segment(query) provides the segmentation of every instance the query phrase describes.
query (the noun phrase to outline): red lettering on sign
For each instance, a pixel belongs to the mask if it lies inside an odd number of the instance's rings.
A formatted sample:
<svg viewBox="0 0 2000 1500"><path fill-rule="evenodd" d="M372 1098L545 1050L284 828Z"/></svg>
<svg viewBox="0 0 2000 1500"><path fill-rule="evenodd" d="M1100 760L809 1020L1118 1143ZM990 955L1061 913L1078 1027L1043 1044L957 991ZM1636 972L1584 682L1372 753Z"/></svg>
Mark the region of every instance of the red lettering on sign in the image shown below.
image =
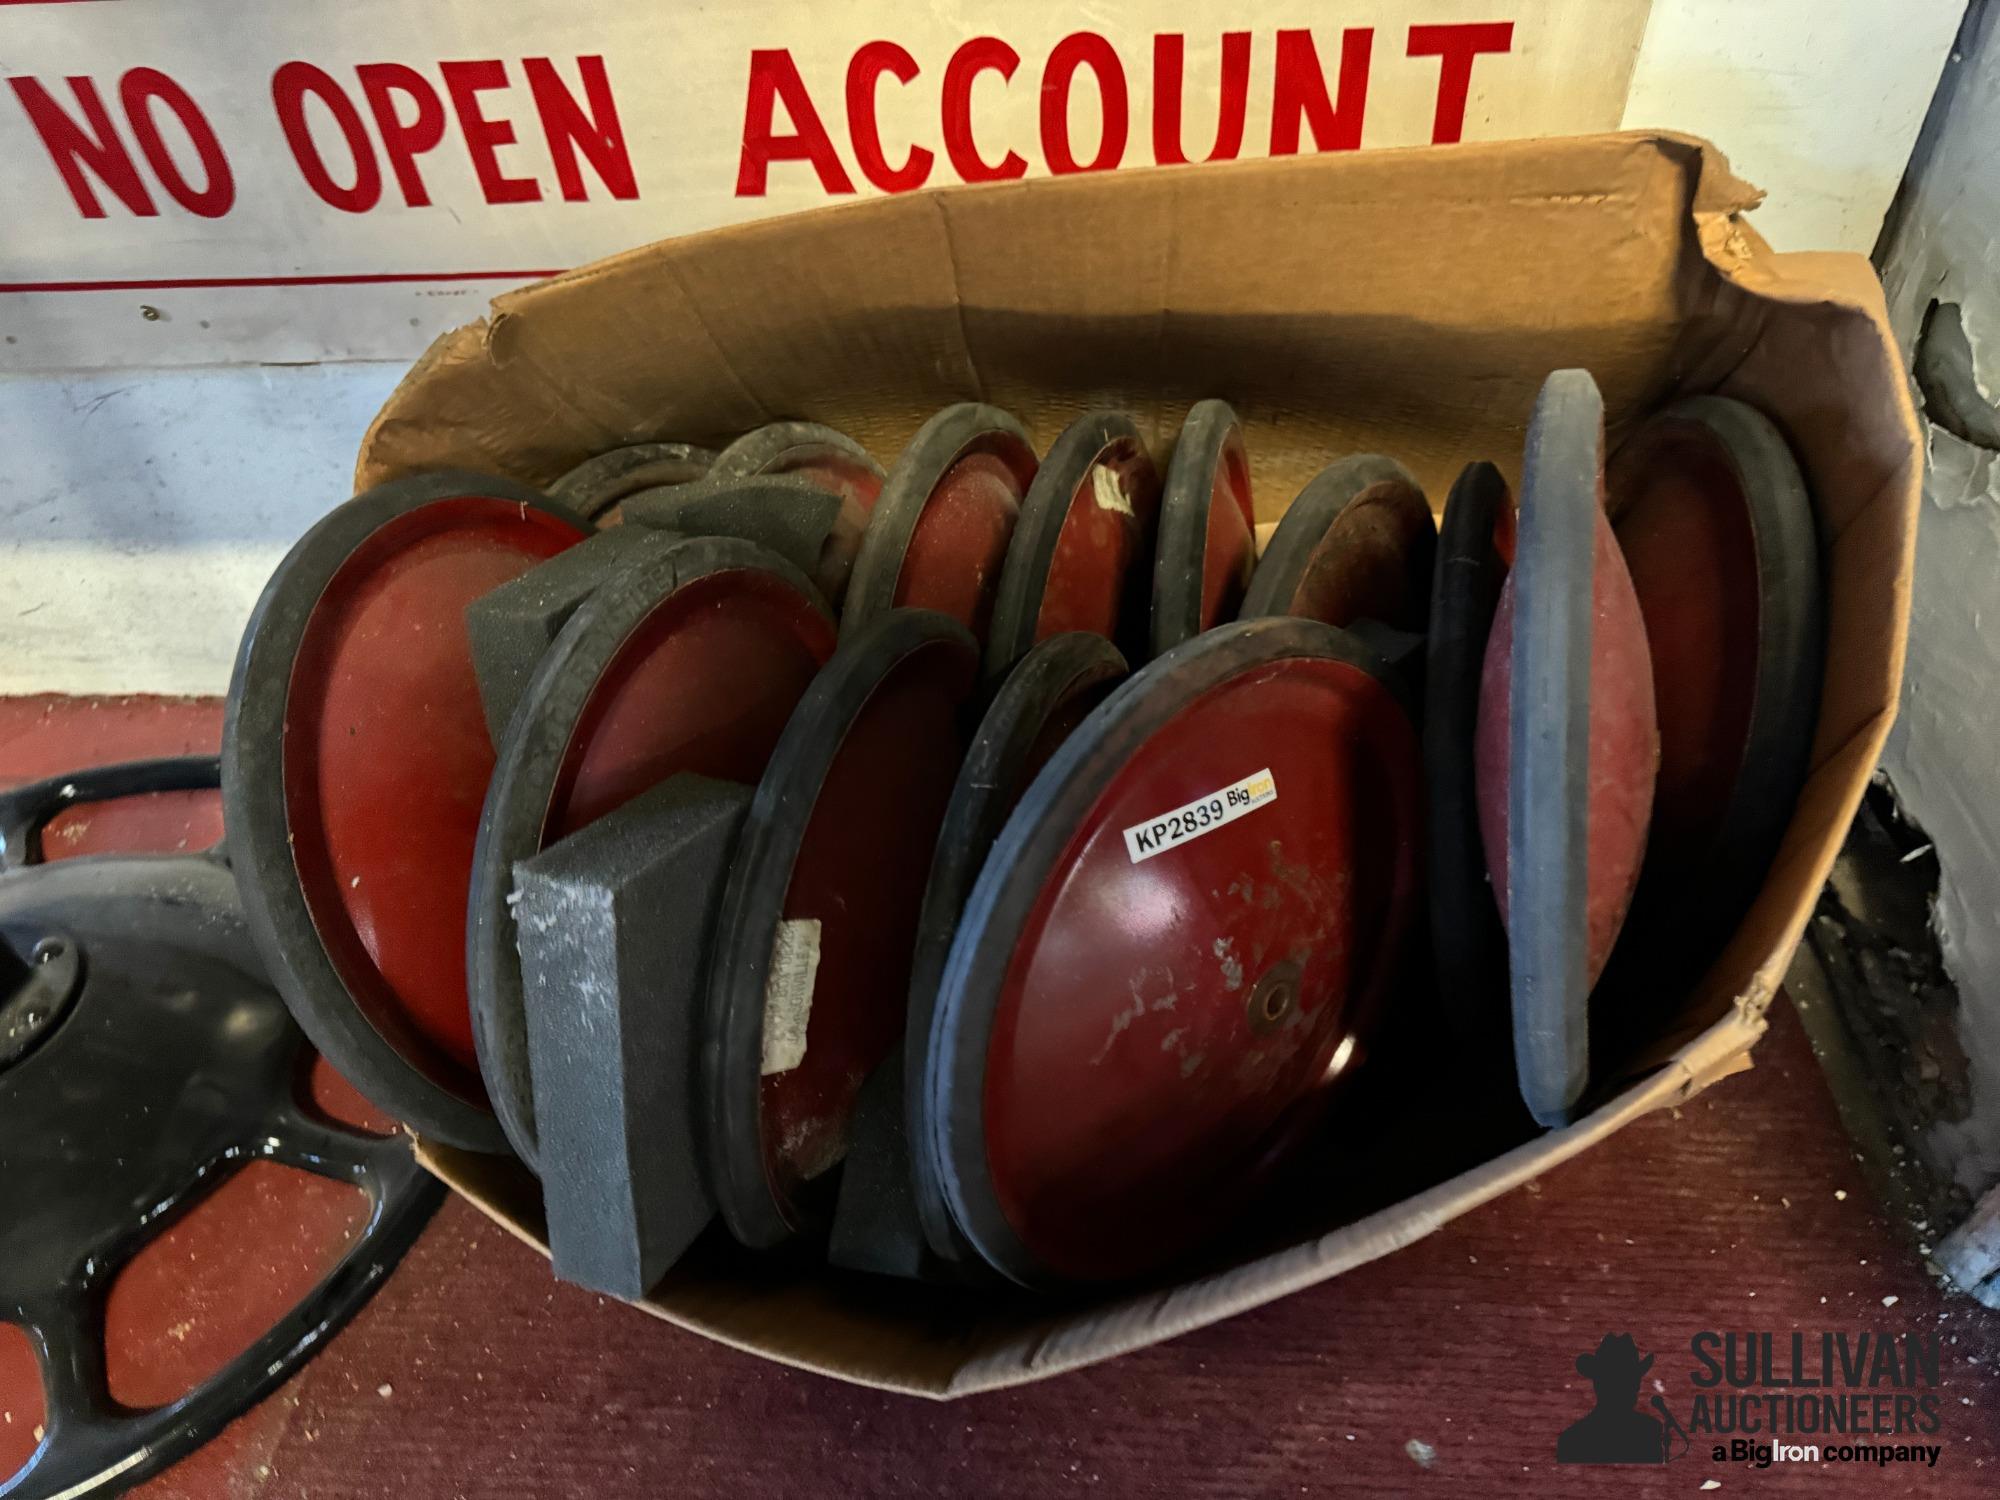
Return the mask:
<svg viewBox="0 0 2000 1500"><path fill-rule="evenodd" d="M919 145L912 145L902 167L890 167L882 145L876 106L879 80L886 73L906 85L919 75L918 65L910 53L898 43L872 40L856 50L846 74L846 102L851 142L856 160L864 177L876 188L893 193L913 190L925 184L934 163L934 153Z"/></svg>
<svg viewBox="0 0 2000 1500"><path fill-rule="evenodd" d="M970 114L972 85L980 73L997 72L1003 80L1010 80L1020 63L1019 55L1009 44L995 37L983 36L964 42L949 59L943 80L942 125L944 141L950 161L961 179L968 183L1022 178L1027 169L1026 159L1010 149L997 164L988 165L980 155L973 135Z"/></svg>
<svg viewBox="0 0 2000 1500"><path fill-rule="evenodd" d="M1278 31L1270 152L1273 157L1298 153L1302 123L1309 125L1317 151L1351 150L1359 147L1366 104L1373 35L1373 28L1348 28L1343 34L1336 103L1330 97L1311 31L1299 29Z"/></svg>
<svg viewBox="0 0 2000 1500"><path fill-rule="evenodd" d="M584 55L576 58L589 109L580 106L548 57L527 57L524 67L548 143L562 197L566 201L585 201L588 196L577 159L579 148L615 200L637 199L638 190L602 55Z"/></svg>
<svg viewBox="0 0 2000 1500"><path fill-rule="evenodd" d="M356 72L382 140L383 149L407 206L427 206L432 202L414 158L440 145L446 128L446 114L441 100L429 81L412 68L400 63L371 63L358 66ZM399 94L413 102L417 109L413 119L403 120L394 97Z"/></svg>
<svg viewBox="0 0 2000 1500"><path fill-rule="evenodd" d="M1180 34L1161 34L1154 37L1154 82L1153 143L1155 159L1160 164L1184 164L1189 160L1183 151L1182 128L1185 40ZM1233 32L1223 34L1216 145L1205 159L1211 161L1236 159L1242 146L1247 112L1247 94L1251 56L1251 33Z"/></svg>
<svg viewBox="0 0 2000 1500"><path fill-rule="evenodd" d="M798 160L810 163L827 193L850 193L855 190L824 127L788 49L758 49L751 52L743 137L736 196L765 196L772 161ZM781 101L794 130L789 134L776 134L774 109Z"/></svg>
<svg viewBox="0 0 2000 1500"><path fill-rule="evenodd" d="M1044 69L1040 100L1041 137L1045 162L1053 175L1115 169L1122 159L1128 135L1129 100L1125 76L1119 57L1109 41L1095 32L1077 32L1062 39L1052 51ZM1097 153L1089 163L1077 163L1069 137L1068 108L1073 79L1078 67L1089 67L1097 79L1102 125Z"/></svg>
<svg viewBox="0 0 2000 1500"><path fill-rule="evenodd" d="M319 198L344 212L363 213L374 207L381 197L382 179L372 145L358 110L338 83L322 69L302 61L289 61L275 71L271 86L274 107L283 134L304 179ZM305 118L305 100L313 96L325 107L342 134L352 161L353 184L343 186L335 177L322 156Z"/></svg>
<svg viewBox="0 0 2000 1500"><path fill-rule="evenodd" d="M467 145L468 153L484 198L490 204L540 201L542 188L534 178L508 177L502 170L498 155L499 148L514 144L517 135L511 122L486 116L477 95L508 87L505 66L498 58L441 62L440 69Z"/></svg>
<svg viewBox="0 0 2000 1500"><path fill-rule="evenodd" d="M1455 143L1462 140L1466 105L1475 57L1484 53L1510 53L1513 22L1491 22L1424 25L1412 25L1408 31L1408 56L1438 56L1441 60L1432 138L1433 143Z"/></svg>
<svg viewBox="0 0 2000 1500"><path fill-rule="evenodd" d="M199 107L180 84L159 70L142 67L129 70L120 80L120 96L128 124L157 181L174 200L190 212L205 218L222 217L236 202L233 175L217 137ZM163 104L179 123L201 164L205 181L199 191L189 182L163 140L152 110L155 103Z"/></svg>
<svg viewBox="0 0 2000 1500"><path fill-rule="evenodd" d="M9 84L83 217L98 220L107 217L86 168L135 216L156 216L158 212L92 81L89 76L71 76L67 80L84 119L80 122L70 116L38 80L31 77L9 78Z"/></svg>

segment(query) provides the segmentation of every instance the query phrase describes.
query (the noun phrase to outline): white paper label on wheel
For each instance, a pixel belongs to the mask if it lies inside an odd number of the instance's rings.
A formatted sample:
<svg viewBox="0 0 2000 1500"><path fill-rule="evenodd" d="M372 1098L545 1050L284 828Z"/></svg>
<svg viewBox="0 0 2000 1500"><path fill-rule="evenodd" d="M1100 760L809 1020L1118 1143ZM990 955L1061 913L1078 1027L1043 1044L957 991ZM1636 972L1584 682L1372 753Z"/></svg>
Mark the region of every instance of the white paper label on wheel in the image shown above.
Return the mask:
<svg viewBox="0 0 2000 1500"><path fill-rule="evenodd" d="M761 1075L768 1076L795 1069L805 1058L812 997L820 955L821 923L818 919L781 920L775 937L766 986L762 1038Z"/></svg>
<svg viewBox="0 0 2000 1500"><path fill-rule="evenodd" d="M1131 861L1136 864L1207 834L1276 799L1277 794L1273 775L1268 767L1174 809L1122 830Z"/></svg>

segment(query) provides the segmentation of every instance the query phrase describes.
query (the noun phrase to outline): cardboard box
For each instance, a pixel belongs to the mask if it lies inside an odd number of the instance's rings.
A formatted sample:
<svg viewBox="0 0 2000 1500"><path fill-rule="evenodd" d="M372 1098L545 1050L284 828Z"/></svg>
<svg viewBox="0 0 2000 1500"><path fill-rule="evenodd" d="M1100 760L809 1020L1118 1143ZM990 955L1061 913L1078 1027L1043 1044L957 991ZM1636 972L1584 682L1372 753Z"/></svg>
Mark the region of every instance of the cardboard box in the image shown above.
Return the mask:
<svg viewBox="0 0 2000 1500"><path fill-rule="evenodd" d="M643 1306L679 1326L786 1363L873 1385L944 1398L1043 1377L1177 1335L1378 1258L1569 1158L1645 1112L1678 1103L1749 1063L1749 1053L1878 755L1897 704L1921 469L1917 427L1872 270L1858 255L1773 255L1741 216L1759 198L1707 144L1680 136L1624 134L1083 176L889 198L711 232L638 250L498 299L490 319L440 338L394 394L363 443L358 484L445 465L482 468L545 483L591 452L649 438L717 442L772 418L812 418L851 431L886 461L939 404L976 397L1016 411L1044 446L1080 410L1105 403L1132 411L1163 457L1190 402L1219 394L1244 415L1261 516L1268 520L1328 460L1362 449L1401 457L1439 498L1462 462L1489 457L1516 478L1525 419L1549 370L1582 365L1601 383L1613 432L1677 393L1718 391L1754 402L1785 428L1806 468L1829 557L1828 669L1810 779L1756 906L1661 1045L1661 1064L1586 1118L1349 1223L1336 1207L1276 1248L1245 1235L1192 1279L1086 1302L960 1296L823 1270L804 1257L758 1260L699 1246ZM517 1164L425 1144L424 1161L505 1228L540 1246L539 1195Z"/></svg>

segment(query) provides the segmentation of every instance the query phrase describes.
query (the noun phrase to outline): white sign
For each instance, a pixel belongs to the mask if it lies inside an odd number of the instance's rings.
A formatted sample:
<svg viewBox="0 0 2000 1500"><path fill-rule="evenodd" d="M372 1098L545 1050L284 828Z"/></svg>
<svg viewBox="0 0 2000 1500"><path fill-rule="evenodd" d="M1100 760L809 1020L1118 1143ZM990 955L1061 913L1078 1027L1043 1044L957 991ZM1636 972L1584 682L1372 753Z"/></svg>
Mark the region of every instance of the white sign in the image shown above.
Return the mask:
<svg viewBox="0 0 2000 1500"><path fill-rule="evenodd" d="M495 291L651 240L761 215L938 184L1272 154L1617 128L1651 0L1359 0L1333 9L1299 0L1241 0L1224 10L1190 0L1112 0L1087 11L1045 0L977 13L954 6L727 0L701 4L364 0L312 7L205 0L0 0L0 194L9 230L0 246L0 369L413 357L439 331L477 315Z"/></svg>

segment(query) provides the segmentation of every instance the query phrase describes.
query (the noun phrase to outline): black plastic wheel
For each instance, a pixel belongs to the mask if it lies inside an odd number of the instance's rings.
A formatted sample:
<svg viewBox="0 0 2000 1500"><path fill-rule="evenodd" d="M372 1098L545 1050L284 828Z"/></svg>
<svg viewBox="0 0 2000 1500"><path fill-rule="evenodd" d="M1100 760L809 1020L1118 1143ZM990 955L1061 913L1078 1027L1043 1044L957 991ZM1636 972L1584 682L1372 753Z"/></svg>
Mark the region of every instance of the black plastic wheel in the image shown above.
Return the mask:
<svg viewBox="0 0 2000 1500"><path fill-rule="evenodd" d="M302 1080L312 1052L263 972L227 863L220 853L178 856L96 856L44 864L11 855L0 873L0 952L29 955L39 971L69 967L66 1001L35 1045L0 1067L0 1320L25 1329L37 1354L47 1428L27 1465L0 1486L0 1494L27 1497L122 1492L184 1456L290 1377L380 1286L443 1198L443 1187L418 1167L405 1137L368 1135L325 1118L302 1102ZM237 1168L268 1161L357 1188L367 1197L367 1221L310 1293L215 1374L169 1405L134 1411L114 1399L106 1346L108 1295L121 1270ZM215 758L106 767L0 793L0 825L25 849L52 812L74 803L218 784Z"/></svg>

